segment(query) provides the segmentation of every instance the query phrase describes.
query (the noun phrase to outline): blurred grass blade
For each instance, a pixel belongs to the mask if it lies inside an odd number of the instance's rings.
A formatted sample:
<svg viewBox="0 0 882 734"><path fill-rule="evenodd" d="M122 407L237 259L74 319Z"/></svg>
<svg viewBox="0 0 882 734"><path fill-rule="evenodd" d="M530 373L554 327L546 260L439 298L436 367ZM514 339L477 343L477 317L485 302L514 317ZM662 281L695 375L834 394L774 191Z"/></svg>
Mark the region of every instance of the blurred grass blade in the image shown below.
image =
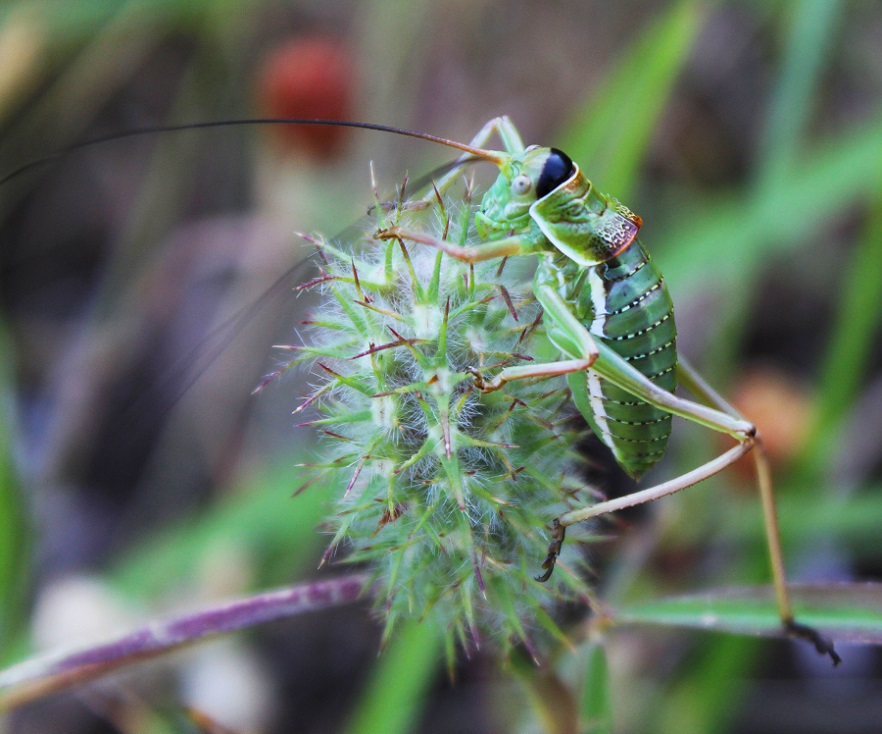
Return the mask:
<svg viewBox="0 0 882 734"><path fill-rule="evenodd" d="M604 87L588 99L573 117L561 137L561 147L584 167L589 178L598 182L602 189L625 201L630 195L647 147L678 75L687 58L699 28L702 12L694 1L684 1L676 4L656 21L628 50L608 77Z"/></svg>
<svg viewBox="0 0 882 734"><path fill-rule="evenodd" d="M700 281L704 287L713 287L713 277L732 283L751 272L755 265L793 250L831 222L832 218L848 206L869 199L877 189L882 157L882 115L878 115L868 125L837 136L816 146L795 165L786 181L768 198L732 197L716 204L706 202L700 210L672 211L674 226L657 238L653 253L660 261L668 281L678 295Z"/></svg>
<svg viewBox="0 0 882 734"><path fill-rule="evenodd" d="M426 692L433 679L443 657L442 646L443 636L429 624L407 621L398 624L387 648L378 660L366 689L356 709L351 723L346 730L348 734L404 734L410 731L416 731L414 724L427 699Z"/></svg>
<svg viewBox="0 0 882 734"><path fill-rule="evenodd" d="M22 605L24 601L23 584L28 570L29 552L22 496L15 478L13 463L12 439L9 429L16 424L11 415L13 409L10 391L10 364L0 358L0 665L9 662L7 658L13 651L11 642L22 620ZM0 326L0 355L11 356L12 352L5 329Z"/></svg>
<svg viewBox="0 0 882 734"><path fill-rule="evenodd" d="M793 484L809 485L810 477L821 476L838 444L837 440L843 421L851 409L868 368L868 363L877 342L874 337L882 323L882 269L879 265L882 261L882 186L878 186L876 201L856 250L850 256L850 262L846 272L842 277L841 296L838 312L821 371L814 411L807 436L793 471Z"/></svg>
<svg viewBox="0 0 882 734"><path fill-rule="evenodd" d="M613 730L612 707L610 696L609 673L605 647L596 643L590 643L588 651L585 678L582 694L581 711L582 728L579 730L589 734L610 734Z"/></svg>
<svg viewBox="0 0 882 734"><path fill-rule="evenodd" d="M264 577L262 583L280 583L297 575L316 560L315 548L326 540L314 529L328 513L328 497L315 487L291 497L308 482L308 475L299 476L287 463L281 466L272 467L259 475L250 475L240 488L197 519L183 518L178 526L162 532L154 539L138 546L112 573L113 585L134 599L147 600L166 594L171 587L185 582L197 573L201 563L217 548L228 548L232 544L250 551L259 551L267 564L276 557L281 558L282 568L268 580Z"/></svg>
<svg viewBox="0 0 882 734"><path fill-rule="evenodd" d="M619 609L616 620L621 623L658 625L695 628L711 631L770 636L783 636L771 589L751 587L740 589L726 589L703 594L671 597ZM797 621L818 628L837 642L873 644L882 644L882 583L845 583L820 585L794 584L789 586Z"/></svg>
<svg viewBox="0 0 882 734"><path fill-rule="evenodd" d="M844 4L841 0L802 0L793 4L786 35L782 66L771 97L764 138L760 146L758 165L760 176L759 189L763 191L782 182L789 173L801 150L806 130L814 108L813 100L817 100L821 74L831 49Z"/></svg>

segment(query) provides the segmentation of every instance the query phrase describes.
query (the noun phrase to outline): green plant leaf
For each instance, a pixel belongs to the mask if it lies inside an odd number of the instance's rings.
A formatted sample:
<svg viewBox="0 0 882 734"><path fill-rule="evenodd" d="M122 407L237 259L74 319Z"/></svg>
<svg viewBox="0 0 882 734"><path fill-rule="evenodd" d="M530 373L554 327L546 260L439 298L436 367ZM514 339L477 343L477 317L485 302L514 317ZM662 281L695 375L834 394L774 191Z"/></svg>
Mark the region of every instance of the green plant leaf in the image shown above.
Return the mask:
<svg viewBox="0 0 882 734"><path fill-rule="evenodd" d="M771 589L757 587L737 589L722 589L694 595L670 597L624 607L614 616L617 623L644 624L694 628L728 633L773 636L784 636ZM821 629L837 642L882 644L882 583L843 583L819 585L795 584L789 586L796 618L801 623Z"/></svg>
<svg viewBox="0 0 882 734"><path fill-rule="evenodd" d="M373 734L378 731L387 734L401 734L414 730L413 725L426 699L426 692L443 657L442 644L444 637L430 624L411 621L400 621L396 627L395 635L376 665L347 730L347 734Z"/></svg>
<svg viewBox="0 0 882 734"><path fill-rule="evenodd" d="M818 89L840 21L844 3L840 0L802 0L794 5L785 34L785 50L782 64L771 99L758 164L761 177L760 188L773 187L784 181L803 144L806 130L818 98Z"/></svg>
<svg viewBox="0 0 882 734"><path fill-rule="evenodd" d="M730 285L751 272L754 265L771 257L781 256L797 248L847 206L866 200L874 194L879 176L879 162L882 158L882 114L867 125L818 144L795 165L785 183L777 187L773 196L732 196L714 203L706 200L698 207L687 205L676 216L673 227L653 239L653 253L661 263L668 282L677 295L699 284L705 287L724 278Z"/></svg>
<svg viewBox="0 0 882 734"><path fill-rule="evenodd" d="M612 708L608 665L605 648L596 642L588 645L585 678L582 691L581 712L582 730L589 734L608 734L613 731Z"/></svg>
<svg viewBox="0 0 882 734"><path fill-rule="evenodd" d="M669 98L671 90L694 42L703 14L695 2L688 0L676 4L648 29L629 49L606 80L604 87L587 99L564 130L561 144L570 156L584 166L590 178L597 181L603 189L624 200L630 195L647 146L658 124L658 119Z"/></svg>

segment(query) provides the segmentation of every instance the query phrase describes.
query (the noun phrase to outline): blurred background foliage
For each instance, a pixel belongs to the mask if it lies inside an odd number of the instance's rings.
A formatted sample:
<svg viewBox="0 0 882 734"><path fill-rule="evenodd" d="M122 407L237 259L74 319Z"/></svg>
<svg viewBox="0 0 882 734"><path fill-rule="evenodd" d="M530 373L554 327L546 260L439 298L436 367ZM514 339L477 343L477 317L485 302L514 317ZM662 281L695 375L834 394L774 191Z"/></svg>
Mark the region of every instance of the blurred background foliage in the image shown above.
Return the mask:
<svg viewBox="0 0 882 734"><path fill-rule="evenodd" d="M882 6L829 0L697 2L428 2L267 0L76 0L62 4L36 0L0 6L0 173L85 139L150 125L257 116L337 117L399 125L467 141L490 116L509 114L527 140L565 148L599 186L644 216L643 240L663 269L677 306L682 350L764 432L775 464L783 535L791 581L880 578L882 357ZM6 665L46 646L73 644L170 609L315 576L327 498L314 489L291 499L311 437L289 415L306 386L283 379L255 399L248 392L274 364L269 344L294 341L305 303L290 293L302 269L269 286L304 255L295 231L335 232L362 216L372 197L368 161L374 162L382 191L447 160L448 151L393 136L357 131L236 129L133 138L72 153L0 188L0 410L0 660ZM617 628L537 668L525 659L500 664L489 649L462 661L450 681L432 631L405 627L378 659L379 628L360 607L269 626L126 679L29 706L0 723L8 733L219 731L184 715L190 705L234 731L481 732L864 732L882 721L880 657L876 649L845 646L840 669L789 643L638 626ZM767 582L767 564L750 474L737 468L697 489L605 525L610 537L592 547L599 596L621 607L675 592ZM680 422L660 477L687 470L721 447L716 437ZM630 486L590 440L595 482L610 494ZM225 320L270 290L246 319Z"/></svg>

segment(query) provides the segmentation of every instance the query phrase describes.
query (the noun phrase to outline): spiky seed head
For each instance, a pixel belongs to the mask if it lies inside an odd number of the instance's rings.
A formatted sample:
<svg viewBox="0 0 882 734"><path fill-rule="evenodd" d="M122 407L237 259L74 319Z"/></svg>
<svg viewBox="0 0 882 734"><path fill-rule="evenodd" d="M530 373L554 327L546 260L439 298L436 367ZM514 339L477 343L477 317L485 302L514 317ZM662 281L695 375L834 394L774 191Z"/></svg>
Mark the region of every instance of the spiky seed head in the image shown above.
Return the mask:
<svg viewBox="0 0 882 734"><path fill-rule="evenodd" d="M477 391L471 368L492 374L501 365L518 363L526 355L547 360L550 348L541 328L534 328L539 312L525 268L490 262L471 267L425 246L373 239L369 231L361 243L321 243L328 275L314 285L323 295L306 346L312 365L313 391L320 396L308 408L319 411L318 422L325 428L320 486L336 492L338 512L332 520L331 557L371 568L372 585L388 629L401 617L415 617L437 626L454 641L470 644L477 638L491 638L503 648L545 633L561 634L546 610L561 600L584 597L586 590L579 576L578 531L572 532L558 571L547 586L534 581L549 541L551 520L566 508L578 483L565 381L517 381L492 394ZM390 218L405 231L427 231L463 245L479 243L473 228L474 209L446 202L425 207L375 207L378 227L388 226Z"/></svg>

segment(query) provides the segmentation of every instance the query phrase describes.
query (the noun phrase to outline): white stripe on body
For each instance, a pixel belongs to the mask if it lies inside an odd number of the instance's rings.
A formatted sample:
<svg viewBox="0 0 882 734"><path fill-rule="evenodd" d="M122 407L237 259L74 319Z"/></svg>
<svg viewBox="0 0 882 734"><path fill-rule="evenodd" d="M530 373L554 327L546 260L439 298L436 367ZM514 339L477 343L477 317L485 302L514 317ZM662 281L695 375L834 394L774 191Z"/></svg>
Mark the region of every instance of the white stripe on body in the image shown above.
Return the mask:
<svg viewBox="0 0 882 734"><path fill-rule="evenodd" d="M602 434L599 438L610 448L618 460L619 457L618 449L613 441L603 400L604 398L600 376L590 368L586 373L590 405L595 418L596 423ZM606 312L606 290L604 282L594 267L588 267L587 276L593 311L593 320L589 328L590 333L601 338L605 336Z"/></svg>

